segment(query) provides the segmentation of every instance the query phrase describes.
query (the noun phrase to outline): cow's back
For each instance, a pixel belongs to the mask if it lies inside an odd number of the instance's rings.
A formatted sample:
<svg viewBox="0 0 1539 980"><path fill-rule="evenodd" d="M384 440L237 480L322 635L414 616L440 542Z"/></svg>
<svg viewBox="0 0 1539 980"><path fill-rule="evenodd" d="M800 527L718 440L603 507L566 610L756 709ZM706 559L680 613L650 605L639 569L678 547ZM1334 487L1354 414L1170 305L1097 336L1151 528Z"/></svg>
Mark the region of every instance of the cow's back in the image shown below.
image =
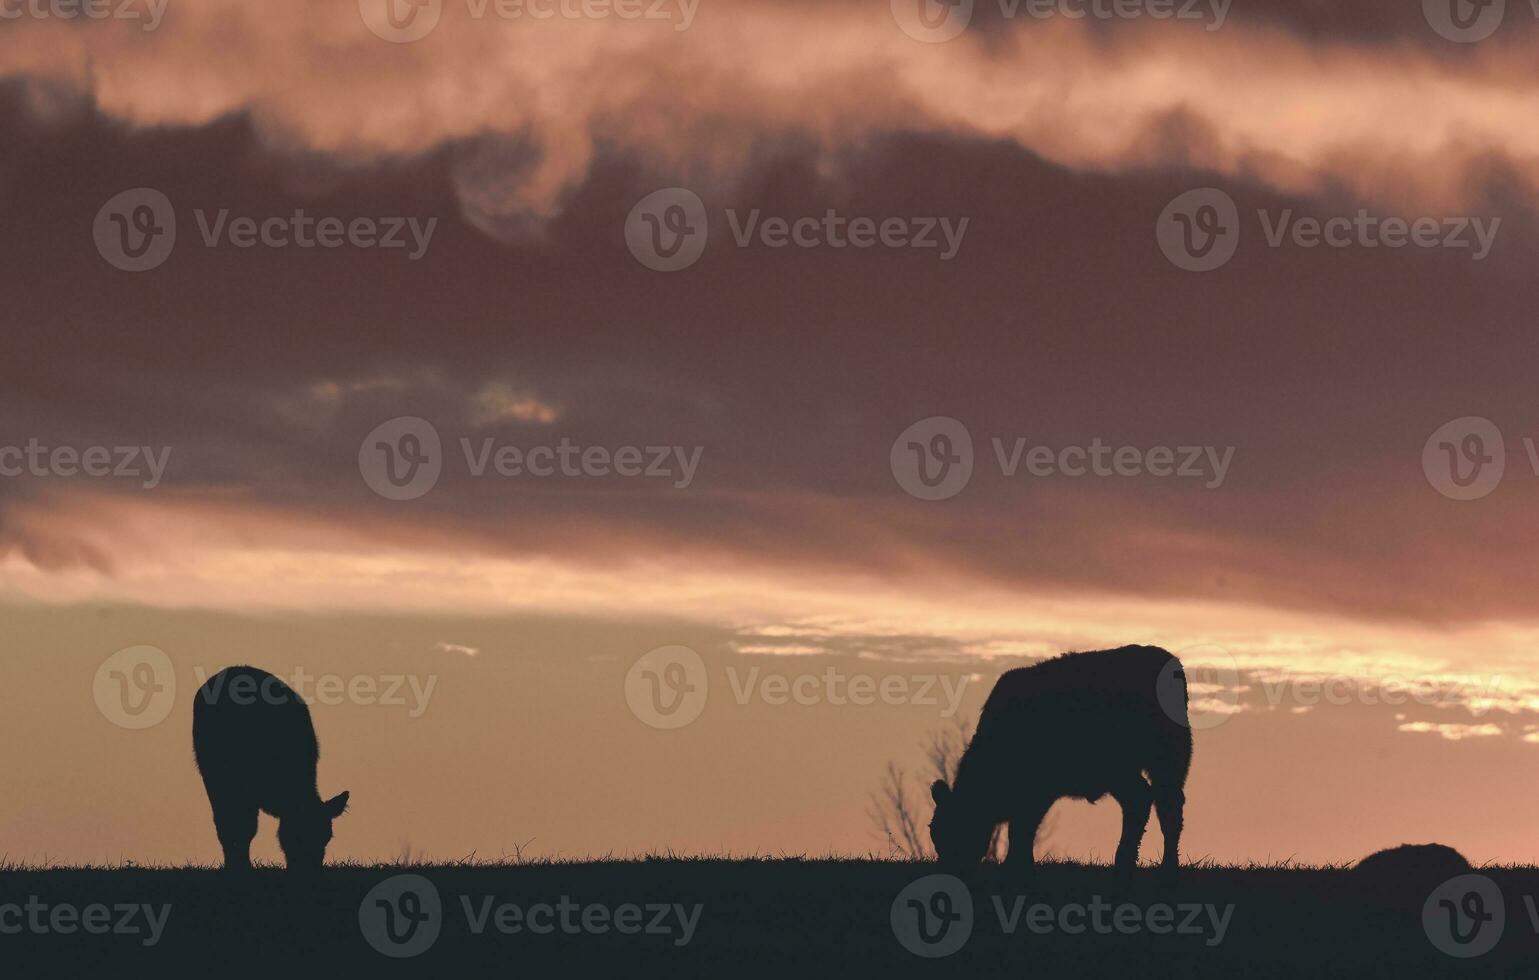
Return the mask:
<svg viewBox="0 0 1539 980"><path fill-rule="evenodd" d="M290 687L269 673L249 666L225 668L203 684L195 696L193 730L195 755L200 772L209 787L234 790L270 812L285 809L288 801L313 796L318 745L307 705Z"/></svg>
<svg viewBox="0 0 1539 980"><path fill-rule="evenodd" d="M1062 782L1065 793L1093 798L1106 791L1131 768L1146 770L1177 765L1183 775L1191 743L1189 729L1162 706L1160 692L1162 685L1179 693L1180 718L1185 716L1184 677L1174 656L1159 647L1131 646L1110 650L1068 654L1003 674L986 702L978 725L977 742L989 745L990 754L1007 767L1025 766L1037 776Z"/></svg>

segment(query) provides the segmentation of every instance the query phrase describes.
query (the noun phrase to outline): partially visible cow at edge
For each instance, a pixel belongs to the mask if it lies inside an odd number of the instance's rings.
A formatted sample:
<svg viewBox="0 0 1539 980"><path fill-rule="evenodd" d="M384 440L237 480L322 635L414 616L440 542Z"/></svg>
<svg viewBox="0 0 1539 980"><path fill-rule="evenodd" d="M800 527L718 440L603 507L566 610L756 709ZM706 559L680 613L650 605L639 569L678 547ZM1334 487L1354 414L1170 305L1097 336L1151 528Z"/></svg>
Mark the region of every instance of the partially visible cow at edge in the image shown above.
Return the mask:
<svg viewBox="0 0 1539 980"><path fill-rule="evenodd" d="M349 792L323 801L317 791L318 744L307 704L286 684L267 672L248 666L222 669L199 688L194 705L193 736L196 761L209 798L226 869L250 868L249 848L257 829L259 809L279 819L278 838L289 869L319 869L332 836L332 821L346 809Z"/></svg>
<svg viewBox="0 0 1539 980"><path fill-rule="evenodd" d="M1172 874L1177 868L1185 798L1183 790L1192 752L1185 673L1171 653L1153 646L1127 646L1112 650L1070 653L1002 675L985 703L973 739L959 761L953 787L938 779L931 787L935 810L929 831L939 861L958 868L975 865L984 857L994 830L1002 823L1009 823L1008 868L1030 869L1036 830L1055 800L1066 797L1095 801L1109 793L1122 807L1123 824L1114 864L1124 871L1135 866L1152 803L1164 834L1163 870Z"/></svg>

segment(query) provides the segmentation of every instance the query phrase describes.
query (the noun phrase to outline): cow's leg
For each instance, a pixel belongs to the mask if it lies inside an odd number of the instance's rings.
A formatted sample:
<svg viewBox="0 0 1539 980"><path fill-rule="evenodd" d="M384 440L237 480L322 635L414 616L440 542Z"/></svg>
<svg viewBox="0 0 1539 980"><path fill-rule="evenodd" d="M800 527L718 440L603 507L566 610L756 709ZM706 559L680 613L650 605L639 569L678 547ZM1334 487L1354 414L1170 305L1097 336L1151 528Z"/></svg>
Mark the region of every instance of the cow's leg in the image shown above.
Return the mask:
<svg viewBox="0 0 1539 980"><path fill-rule="evenodd" d="M1022 804L1009 820L1009 847L1004 864L1010 871L1029 872L1034 866L1034 856L1033 852L1036 835L1041 823L1054 801L1038 799Z"/></svg>
<svg viewBox="0 0 1539 980"><path fill-rule="evenodd" d="M1153 791L1155 807L1163 837L1164 847L1161 865L1162 870L1168 873L1176 871L1179 861L1179 844L1183 827L1184 793L1180 788L1161 787L1156 785Z"/></svg>
<svg viewBox="0 0 1539 980"><path fill-rule="evenodd" d="M1123 822L1121 836L1115 857L1115 865L1118 870L1129 871L1136 867L1141 840L1149 819L1153 796L1149 784L1138 774L1111 793L1123 810Z"/></svg>
<svg viewBox="0 0 1539 980"><path fill-rule="evenodd" d="M1168 759L1158 761L1148 769L1156 809L1164 842L1161 871L1171 876L1178 870L1180 841L1184 822L1184 784L1188 774L1192 748L1190 730L1184 728L1169 737L1168 742L1171 746Z"/></svg>
<svg viewBox="0 0 1539 980"><path fill-rule="evenodd" d="M225 869L242 870L251 868L249 852L250 845L258 827L258 807L243 802L226 799L215 800L211 798L217 834L223 850Z"/></svg>

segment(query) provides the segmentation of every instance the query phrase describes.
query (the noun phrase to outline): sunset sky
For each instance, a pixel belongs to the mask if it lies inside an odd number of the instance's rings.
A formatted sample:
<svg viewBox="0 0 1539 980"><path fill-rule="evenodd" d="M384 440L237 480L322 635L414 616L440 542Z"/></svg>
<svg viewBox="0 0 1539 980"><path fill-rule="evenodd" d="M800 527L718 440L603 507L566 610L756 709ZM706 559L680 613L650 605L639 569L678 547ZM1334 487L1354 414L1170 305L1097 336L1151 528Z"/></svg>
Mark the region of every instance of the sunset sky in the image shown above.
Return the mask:
<svg viewBox="0 0 1539 980"><path fill-rule="evenodd" d="M1218 671L1202 676L1184 858L1341 861L1405 841L1442 841L1478 861L1539 861L1539 453L1539 221L1539 18L1515 0L1486 38L1452 41L1437 30L1439 1L1193 3L1193 18L1034 16L996 0L926 10L971 19L950 40L916 37L904 0L646 0L660 16L496 16L497 4L443 0L425 37L386 39L373 2L131 2L143 18L64 19L1 0L0 91L0 289L7 354L0 369L0 740L0 857L30 862L214 862L220 855L190 747L192 695L202 678L234 662L399 689L405 704L313 702L323 796L352 791L331 858L677 853L887 853L865 810L889 759L919 776L926 734L976 714L999 672L1061 651L1150 642ZM655 729L627 703L627 674L647 651L677 644L699 652L710 690L697 721ZM139 645L163 650L177 686L165 720L138 730L116 723L92 695L107 658ZM1192 272L1168 253L1167 205L1201 187L1234 202L1239 246L1217 269ZM175 245L155 268L128 272L108 257L114 199L146 187L175 209ZM402 417L424 420L441 441L435 485L399 501L372 489L368 459ZM671 272L645 261L645 198L667 188L697 195L708 231L699 259ZM919 499L897 462L940 425L971 440L971 479L945 499ZM934 247L775 244L770 224L826 216L933 231ZM1110 803L1062 805L1047 848L1108 861L1120 818ZM404 247L299 245L295 214L400 227ZM87 476L52 450L148 446L159 476ZM1448 489L1440 452L1493 451L1500 432L1505 470L1479 497ZM829 675L927 688L940 703L835 703ZM530 450L564 444L608 459L603 473L534 475ZM1136 449L1140 472L1065 473L1063 448ZM1198 476L1155 475L1156 448L1194 447ZM1386 219L1436 222L1426 245L1386 246ZM768 674L803 679L810 703L775 704L758 686ZM1341 245L1315 242L1294 221L1349 220ZM239 240L238 219L283 229L289 244ZM531 466L500 476L492 459L507 446ZM1029 469L1031 447L1048 447L1055 472ZM279 856L266 818L255 854ZM616 472L629 446L643 471Z"/></svg>

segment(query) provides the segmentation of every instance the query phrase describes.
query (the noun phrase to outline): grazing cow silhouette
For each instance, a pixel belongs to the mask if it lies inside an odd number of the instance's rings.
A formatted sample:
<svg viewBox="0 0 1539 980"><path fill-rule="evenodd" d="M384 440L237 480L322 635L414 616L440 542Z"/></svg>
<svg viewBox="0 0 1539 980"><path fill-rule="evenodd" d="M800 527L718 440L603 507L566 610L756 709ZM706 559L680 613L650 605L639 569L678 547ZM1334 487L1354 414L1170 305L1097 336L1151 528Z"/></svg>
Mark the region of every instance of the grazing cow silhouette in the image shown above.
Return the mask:
<svg viewBox="0 0 1539 980"><path fill-rule="evenodd" d="M1377 907L1389 910L1405 928L1402 937L1404 941L1421 943L1426 935L1421 929L1424 907L1431 892L1450 879L1469 874L1474 870L1468 860L1458 851L1446 845L1433 843L1415 845L1405 844L1373 853L1359 861L1340 885L1345 893L1351 893L1353 901L1365 908ZM1440 906L1435 914L1441 916L1447 912Z"/></svg>
<svg viewBox="0 0 1539 980"><path fill-rule="evenodd" d="M289 686L267 672L246 665L222 669L199 688L194 705L193 736L196 761L209 798L227 869L250 868L249 845L256 832L259 809L279 819L278 840L290 869L319 869L332 834L332 821L347 808L348 791L323 802L318 795L316 779L318 744L307 705Z"/></svg>
<svg viewBox="0 0 1539 980"><path fill-rule="evenodd" d="M1414 884L1426 883L1428 887L1453 876L1469 872L1473 869L1469 862L1460 852L1446 845L1432 843L1419 845L1405 844L1375 852L1362 859L1352 868L1356 876L1385 883Z"/></svg>
<svg viewBox="0 0 1539 980"><path fill-rule="evenodd" d="M973 739L960 759L953 787L938 779L931 788L936 807L929 831L938 858L947 865L968 866L982 859L997 825L1008 822L1011 836L1006 866L1029 870L1036 831L1052 804L1065 796L1094 802L1109 792L1121 805L1124 822L1114 864L1125 871L1135 866L1152 802L1164 836L1163 870L1176 871L1192 740L1187 714L1186 679L1179 660L1158 646L1126 646L1119 649L1068 654L1002 674L984 705Z"/></svg>

